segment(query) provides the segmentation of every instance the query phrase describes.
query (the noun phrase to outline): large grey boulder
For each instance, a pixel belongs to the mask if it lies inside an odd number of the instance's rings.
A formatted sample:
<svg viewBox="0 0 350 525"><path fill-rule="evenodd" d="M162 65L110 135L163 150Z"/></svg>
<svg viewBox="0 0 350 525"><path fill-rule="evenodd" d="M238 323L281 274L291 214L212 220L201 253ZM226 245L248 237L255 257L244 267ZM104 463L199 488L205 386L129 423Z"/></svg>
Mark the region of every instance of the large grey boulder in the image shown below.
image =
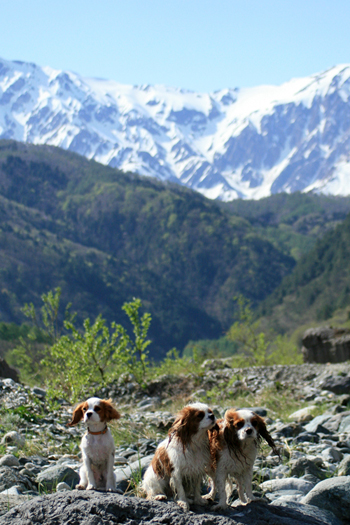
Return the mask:
<svg viewBox="0 0 350 525"><path fill-rule="evenodd" d="M345 524L350 524L350 476L340 476L324 480L317 484L300 502L309 505L313 505L325 510L330 510Z"/></svg>
<svg viewBox="0 0 350 525"><path fill-rule="evenodd" d="M57 493L46 496L37 497L11 510L0 518L0 525L68 525L86 525L115 524L144 525L148 523L174 525L286 525L342 525L332 514L305 505L292 508L268 504L263 501L257 501L245 506L240 505L220 513L210 512L210 508L192 507L191 512L185 513L175 502L156 502L134 497L126 497L115 494L90 491L74 491L70 492Z"/></svg>
<svg viewBox="0 0 350 525"><path fill-rule="evenodd" d="M48 468L39 473L36 479L38 486L45 490L51 490L56 489L57 483L63 482L67 483L72 489L78 484L80 479L79 474L69 467L65 465L55 465Z"/></svg>
<svg viewBox="0 0 350 525"><path fill-rule="evenodd" d="M346 361L350 359L350 332L348 329L325 327L319 327L317 328L308 329L304 334L302 341L302 351L305 362L314 363L336 363Z"/></svg>

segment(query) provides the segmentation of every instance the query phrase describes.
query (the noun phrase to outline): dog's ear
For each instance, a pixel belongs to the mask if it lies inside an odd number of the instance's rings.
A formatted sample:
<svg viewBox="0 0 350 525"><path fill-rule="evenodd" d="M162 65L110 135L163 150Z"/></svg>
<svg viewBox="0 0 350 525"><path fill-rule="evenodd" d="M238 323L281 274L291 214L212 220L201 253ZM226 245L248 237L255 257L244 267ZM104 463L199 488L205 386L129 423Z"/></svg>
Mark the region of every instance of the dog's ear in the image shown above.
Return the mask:
<svg viewBox="0 0 350 525"><path fill-rule="evenodd" d="M267 429L265 422L263 418L257 415L256 414L254 418L256 422L256 428L259 436L265 440L271 448L275 454L280 455L273 439Z"/></svg>
<svg viewBox="0 0 350 525"><path fill-rule="evenodd" d="M86 404L86 402L82 402L84 403L81 403L75 408L73 412L72 419L69 423L66 424L69 426L73 426L77 424L82 420L84 415L83 410L83 409Z"/></svg>
<svg viewBox="0 0 350 525"><path fill-rule="evenodd" d="M121 417L120 413L116 410L112 404L112 400L110 399L108 400L102 400L100 404L102 405L103 413L102 421L103 420L107 422L108 422L114 419L117 420Z"/></svg>
<svg viewBox="0 0 350 525"><path fill-rule="evenodd" d="M184 407L178 414L172 426L169 431L169 435L170 441L175 435L181 442L183 446L183 450L190 444L193 436L198 430L198 426L200 418L204 416L204 412L199 410L195 410L190 407Z"/></svg>
<svg viewBox="0 0 350 525"><path fill-rule="evenodd" d="M232 456L232 452L237 457L237 453L241 451L241 445L234 423L234 419L225 417L225 422L223 432L224 441L226 442L229 452Z"/></svg>

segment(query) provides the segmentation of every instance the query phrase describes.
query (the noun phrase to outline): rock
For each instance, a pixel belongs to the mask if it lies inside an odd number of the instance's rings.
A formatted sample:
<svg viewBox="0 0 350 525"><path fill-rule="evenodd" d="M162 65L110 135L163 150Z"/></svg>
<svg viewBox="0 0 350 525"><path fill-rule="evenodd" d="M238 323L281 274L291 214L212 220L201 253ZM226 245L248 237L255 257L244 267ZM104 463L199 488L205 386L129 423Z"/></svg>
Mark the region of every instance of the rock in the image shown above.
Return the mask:
<svg viewBox="0 0 350 525"><path fill-rule="evenodd" d="M345 456L341 462L339 466L338 472L338 476L350 476L350 454L346 456Z"/></svg>
<svg viewBox="0 0 350 525"><path fill-rule="evenodd" d="M290 509L291 510L299 511L303 516L303 513L307 513L308 516L313 517L321 524L334 525L343 525L342 523L332 512L323 510L311 505L302 504L298 502L291 502L293 501L286 502L279 500L277 500L273 502L273 506L274 505ZM304 521L300 521L300 525L303 525Z"/></svg>
<svg viewBox="0 0 350 525"><path fill-rule="evenodd" d="M10 431L5 434L2 439L2 444L13 445L17 446L17 447L21 448L25 445L25 441L24 437L20 435L17 431Z"/></svg>
<svg viewBox="0 0 350 525"><path fill-rule="evenodd" d="M73 490L72 489L68 484L64 482L61 482L57 484L56 488L56 492L69 491Z"/></svg>
<svg viewBox="0 0 350 525"><path fill-rule="evenodd" d="M4 466L13 467L13 466L17 467L20 465L19 461L17 457L11 454L7 454L0 459L0 467Z"/></svg>
<svg viewBox="0 0 350 525"><path fill-rule="evenodd" d="M15 469L5 466L0 467L0 492L10 488L15 485L23 485L24 490L28 483L28 479L23 476L18 472Z"/></svg>
<svg viewBox="0 0 350 525"><path fill-rule="evenodd" d="M342 460L343 456L343 454L335 448L333 447L328 447L322 451L322 458L328 463L338 463Z"/></svg>
<svg viewBox="0 0 350 525"><path fill-rule="evenodd" d="M330 391L337 395L348 394L350 387L350 376L348 375L344 376L332 376L321 383L321 387L325 390ZM350 335L349 337L349 350L350 348Z"/></svg>
<svg viewBox="0 0 350 525"><path fill-rule="evenodd" d="M43 389L38 387L33 387L32 389L32 393L38 397L41 398L45 398L47 394L46 390Z"/></svg>
<svg viewBox="0 0 350 525"><path fill-rule="evenodd" d="M341 476L324 480L316 485L302 500L302 503L316 506L322 509L331 511L345 524L350 524L350 476Z"/></svg>
<svg viewBox="0 0 350 525"><path fill-rule="evenodd" d="M304 357L304 361L310 363L337 363L346 361L350 359L350 333L348 329L335 329L328 327L318 327L320 328L310 329L305 332L302 341L303 346L302 351Z"/></svg>
<svg viewBox="0 0 350 525"><path fill-rule="evenodd" d="M15 485L1 492L1 494L12 495L22 495L23 493L23 487Z"/></svg>
<svg viewBox="0 0 350 525"><path fill-rule="evenodd" d="M31 499L31 496L25 495L13 495L4 493L0 493L0 516L1 516L7 513L10 509L23 503L28 502L29 499Z"/></svg>
<svg viewBox="0 0 350 525"><path fill-rule="evenodd" d="M159 502L146 500L134 497L128 497L94 491L72 491L52 494L47 496L43 496L27 502L11 510L0 518L0 525L63 525L68 523L76 525L92 525L126 523L130 525L143 525L147 523L174 525L247 525L257 524L264 525L340 525L338 520L331 514L307 505L302 505L291 508L281 505L269 505L263 501L255 501L248 505L240 505L234 508L230 508L221 513L210 512L210 508L193 507L192 511L186 513L174 502Z"/></svg>
<svg viewBox="0 0 350 525"><path fill-rule="evenodd" d="M283 478L281 479L277 479L266 481L260 484L260 488L264 491L274 492L284 490L295 490L300 492L304 494L304 495L311 491L315 484L305 480L297 478Z"/></svg>
<svg viewBox="0 0 350 525"><path fill-rule="evenodd" d="M320 429L324 428L322 425L329 420L332 416L329 414L324 414L317 416L311 420L308 424L305 425L305 431L313 433L317 433Z"/></svg>
<svg viewBox="0 0 350 525"><path fill-rule="evenodd" d="M313 419L312 414L316 409L317 411L317 407L316 405L312 405L307 407L306 407L295 412L291 414L290 413L289 419L291 419L299 423L300 422L304 422L309 421Z"/></svg>
<svg viewBox="0 0 350 525"><path fill-rule="evenodd" d="M39 486L41 486L46 490L52 490L56 487L58 483L63 482L67 483L72 489L78 484L80 479L79 474L69 467L65 465L55 465L44 470L37 476L36 480Z"/></svg>
<svg viewBox="0 0 350 525"><path fill-rule="evenodd" d="M295 476L300 477L306 474L310 475L316 478L322 480L327 477L327 473L320 468L316 463L304 457L302 457L296 460L292 461L291 462L290 476Z"/></svg>
<svg viewBox="0 0 350 525"><path fill-rule="evenodd" d="M133 477L136 481L140 481L143 475L153 458L154 453L131 463L130 465L123 468L119 468L115 469L116 483L116 487L123 492L127 490L130 484L130 481Z"/></svg>
<svg viewBox="0 0 350 525"><path fill-rule="evenodd" d="M350 433L350 415L347 416L342 418L341 422L338 428L338 432L341 433L345 432Z"/></svg>
<svg viewBox="0 0 350 525"><path fill-rule="evenodd" d="M13 380L14 382L19 383L19 377L18 373L15 369L8 365L8 364L4 359L0 358L0 377L3 378L9 378Z"/></svg>

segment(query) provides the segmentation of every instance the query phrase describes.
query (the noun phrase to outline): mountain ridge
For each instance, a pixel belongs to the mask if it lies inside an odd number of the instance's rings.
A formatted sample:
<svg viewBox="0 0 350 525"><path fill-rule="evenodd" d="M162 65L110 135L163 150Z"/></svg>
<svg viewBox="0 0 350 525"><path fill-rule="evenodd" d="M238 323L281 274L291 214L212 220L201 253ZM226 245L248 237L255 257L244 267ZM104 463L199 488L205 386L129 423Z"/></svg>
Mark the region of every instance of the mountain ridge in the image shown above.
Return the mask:
<svg viewBox="0 0 350 525"><path fill-rule="evenodd" d="M211 93L200 93L162 86L128 86L109 80L83 78L77 74L18 61L13 62L0 59L0 137L38 144L49 144L73 151L112 167L179 183L214 199L231 200L238 197L256 199L280 192L314 191L337 195L349 195L350 153L350 66L345 64L305 78L294 79L279 86L263 86L241 89L225 89Z"/></svg>

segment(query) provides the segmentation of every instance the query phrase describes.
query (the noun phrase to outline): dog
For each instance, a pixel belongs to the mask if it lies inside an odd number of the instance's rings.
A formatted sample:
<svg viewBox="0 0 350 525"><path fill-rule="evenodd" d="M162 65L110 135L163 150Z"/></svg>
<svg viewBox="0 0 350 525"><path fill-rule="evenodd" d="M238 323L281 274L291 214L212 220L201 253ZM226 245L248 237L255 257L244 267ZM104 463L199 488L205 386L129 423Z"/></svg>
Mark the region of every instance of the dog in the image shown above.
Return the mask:
<svg viewBox="0 0 350 525"><path fill-rule="evenodd" d="M120 414L112 405L110 400L103 400L96 397L92 397L77 406L73 413L72 419L67 426L73 426L77 424L82 420L87 425L87 433L83 436L80 447L82 452L83 465L80 469L80 481L76 488L82 490L97 490L114 491L116 487L116 481L113 469L114 463L115 449L113 437L107 425L108 421L120 419Z"/></svg>
<svg viewBox="0 0 350 525"><path fill-rule="evenodd" d="M212 490L205 498L213 500L217 491L219 495L219 503L213 507L213 510L226 509L232 490L231 475L236 482L240 501L245 504L257 499L253 496L252 487L253 466L258 452L260 444L263 438L277 455L279 455L274 442L266 427L264 420L249 409L238 410L230 409L225 412L224 419L218 420L216 428L209 431L210 448L212 461L209 475L212 479Z"/></svg>
<svg viewBox="0 0 350 525"><path fill-rule="evenodd" d="M172 496L176 496L178 505L188 512L190 502L201 505L206 505L207 501L201 497L201 481L210 465L211 458L210 453L208 432L216 423L215 415L207 405L202 403L194 403L184 407L177 415L175 421L169 431L168 437L159 444L151 463L145 473L142 486L147 495L147 499L164 500ZM193 494L193 500L189 499L188 494Z"/></svg>

